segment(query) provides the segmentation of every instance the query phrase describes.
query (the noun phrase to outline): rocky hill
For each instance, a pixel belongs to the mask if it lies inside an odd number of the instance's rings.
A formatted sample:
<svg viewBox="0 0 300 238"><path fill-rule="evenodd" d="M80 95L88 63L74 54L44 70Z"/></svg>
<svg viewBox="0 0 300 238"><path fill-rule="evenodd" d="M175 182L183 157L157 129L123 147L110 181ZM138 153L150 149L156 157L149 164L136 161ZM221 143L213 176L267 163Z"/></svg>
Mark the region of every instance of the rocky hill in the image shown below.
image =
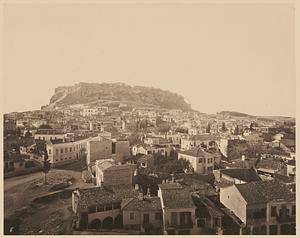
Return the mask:
<svg viewBox="0 0 300 238"><path fill-rule="evenodd" d="M183 96L168 91L164 91L160 89L150 87L134 86L134 87L121 83L78 83L73 86L67 87L57 87L53 96L51 97L49 106L60 105L88 104L97 105L105 105L122 103L131 106L141 106L171 109L180 109L184 111L192 111L191 105L186 103Z"/></svg>
<svg viewBox="0 0 300 238"><path fill-rule="evenodd" d="M245 113L230 111L222 111L217 114L221 115L235 117L252 117L254 116Z"/></svg>

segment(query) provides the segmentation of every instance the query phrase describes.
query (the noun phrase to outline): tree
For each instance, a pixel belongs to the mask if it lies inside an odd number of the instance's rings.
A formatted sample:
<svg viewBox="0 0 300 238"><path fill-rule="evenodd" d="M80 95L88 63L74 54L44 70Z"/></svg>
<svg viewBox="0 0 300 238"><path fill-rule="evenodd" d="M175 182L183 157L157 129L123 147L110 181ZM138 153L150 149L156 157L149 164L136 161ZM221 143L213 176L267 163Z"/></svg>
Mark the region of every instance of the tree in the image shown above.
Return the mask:
<svg viewBox="0 0 300 238"><path fill-rule="evenodd" d="M240 131L238 125L235 127L234 133L235 135L239 135L240 133Z"/></svg>
<svg viewBox="0 0 300 238"><path fill-rule="evenodd" d="M227 131L227 129L224 121L222 124L222 130L223 132Z"/></svg>
<svg viewBox="0 0 300 238"><path fill-rule="evenodd" d="M161 123L158 127L158 131L161 132L165 133L166 132L170 131L171 127L171 125L170 124L165 122L166 123Z"/></svg>
<svg viewBox="0 0 300 238"><path fill-rule="evenodd" d="M46 124L42 125L37 129L52 129L52 127L50 125Z"/></svg>
<svg viewBox="0 0 300 238"><path fill-rule="evenodd" d="M254 125L251 121L250 127L250 131L253 131L253 127Z"/></svg>
<svg viewBox="0 0 300 238"><path fill-rule="evenodd" d="M20 127L18 127L16 132L16 136L20 137L21 135L21 131Z"/></svg>
<svg viewBox="0 0 300 238"><path fill-rule="evenodd" d="M206 128L206 133L210 133L211 127L210 123L209 122Z"/></svg>
<svg viewBox="0 0 300 238"><path fill-rule="evenodd" d="M46 148L44 151L44 155L43 168L43 172L45 176L45 179L44 183L46 186L47 182L47 177L46 177L48 172L50 171L50 161L48 159L48 153Z"/></svg>
<svg viewBox="0 0 300 238"><path fill-rule="evenodd" d="M26 137L28 138L32 136L32 134L28 129L25 134L25 138Z"/></svg>
<svg viewBox="0 0 300 238"><path fill-rule="evenodd" d="M164 123L163 119L159 116L157 117L156 118L156 124L158 125Z"/></svg>

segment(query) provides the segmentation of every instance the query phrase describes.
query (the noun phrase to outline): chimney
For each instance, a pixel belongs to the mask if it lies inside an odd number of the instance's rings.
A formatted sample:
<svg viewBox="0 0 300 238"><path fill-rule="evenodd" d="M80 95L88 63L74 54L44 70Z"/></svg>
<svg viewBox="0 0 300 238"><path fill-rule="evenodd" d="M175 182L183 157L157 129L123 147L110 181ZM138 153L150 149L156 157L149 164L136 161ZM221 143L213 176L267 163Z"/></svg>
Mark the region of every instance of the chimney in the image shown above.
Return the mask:
<svg viewBox="0 0 300 238"><path fill-rule="evenodd" d="M171 175L172 179L171 182L174 183L175 183L175 179L174 174Z"/></svg>
<svg viewBox="0 0 300 238"><path fill-rule="evenodd" d="M142 201L144 198L144 196L142 192L139 192L138 196L138 200Z"/></svg>
<svg viewBox="0 0 300 238"><path fill-rule="evenodd" d="M150 188L148 186L147 191L146 197L147 195L147 197L151 197Z"/></svg>

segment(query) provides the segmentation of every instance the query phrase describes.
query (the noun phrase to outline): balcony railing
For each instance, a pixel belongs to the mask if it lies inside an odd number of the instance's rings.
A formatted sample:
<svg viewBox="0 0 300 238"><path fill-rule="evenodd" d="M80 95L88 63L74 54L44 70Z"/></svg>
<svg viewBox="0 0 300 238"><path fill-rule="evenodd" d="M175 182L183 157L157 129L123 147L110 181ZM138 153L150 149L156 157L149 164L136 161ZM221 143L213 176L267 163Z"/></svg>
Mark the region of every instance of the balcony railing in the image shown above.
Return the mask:
<svg viewBox="0 0 300 238"><path fill-rule="evenodd" d="M286 215L280 214L282 215L277 215L276 218L277 222L281 223L290 222L295 222L295 216L287 215Z"/></svg>
<svg viewBox="0 0 300 238"><path fill-rule="evenodd" d="M176 224L172 223L167 223L167 227L169 228L182 229L189 229L193 228L193 222L191 221L189 221L185 223L180 223Z"/></svg>

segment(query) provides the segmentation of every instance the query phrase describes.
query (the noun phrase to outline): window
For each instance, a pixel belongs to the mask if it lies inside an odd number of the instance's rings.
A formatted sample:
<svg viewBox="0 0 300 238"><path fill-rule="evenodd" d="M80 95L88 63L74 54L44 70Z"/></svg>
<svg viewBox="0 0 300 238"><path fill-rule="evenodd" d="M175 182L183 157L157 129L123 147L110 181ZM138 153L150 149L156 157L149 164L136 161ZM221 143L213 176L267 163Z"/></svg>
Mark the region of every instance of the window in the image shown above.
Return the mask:
<svg viewBox="0 0 300 238"><path fill-rule="evenodd" d="M155 219L158 220L162 220L162 213L158 212L160 213L155 213Z"/></svg>
<svg viewBox="0 0 300 238"><path fill-rule="evenodd" d="M277 207L273 206L271 208L271 216L274 217L277 215Z"/></svg>
<svg viewBox="0 0 300 238"><path fill-rule="evenodd" d="M220 227L221 223L220 225L220 218L215 218L215 225L216 227Z"/></svg>
<svg viewBox="0 0 300 238"><path fill-rule="evenodd" d="M57 148L56 150L56 154L59 154L59 150Z"/></svg>
<svg viewBox="0 0 300 238"><path fill-rule="evenodd" d="M67 160L67 157L64 159Z"/></svg>
<svg viewBox="0 0 300 238"><path fill-rule="evenodd" d="M98 207L97 205L97 212L101 212L104 211L104 206L103 205L99 205Z"/></svg>
<svg viewBox="0 0 300 238"><path fill-rule="evenodd" d="M260 227L260 234L265 235L267 234L267 227L264 225Z"/></svg>
<svg viewBox="0 0 300 238"><path fill-rule="evenodd" d="M61 149L61 153L63 153L63 149Z"/></svg>
<svg viewBox="0 0 300 238"><path fill-rule="evenodd" d="M143 223L145 224L149 224L149 214L147 213L146 212L143 216Z"/></svg>
<svg viewBox="0 0 300 238"><path fill-rule="evenodd" d="M67 148L65 148L65 153L67 153Z"/></svg>
<svg viewBox="0 0 300 238"><path fill-rule="evenodd" d="M185 225L190 224L191 220L191 213L189 212L181 212L180 215L180 223L181 225Z"/></svg>
<svg viewBox="0 0 300 238"><path fill-rule="evenodd" d="M134 220L134 213L130 213L130 220Z"/></svg>
<svg viewBox="0 0 300 238"><path fill-rule="evenodd" d="M70 147L69 152L72 152L72 147Z"/></svg>
<svg viewBox="0 0 300 238"><path fill-rule="evenodd" d="M51 153L51 149L49 149L49 156Z"/></svg>
<svg viewBox="0 0 300 238"><path fill-rule="evenodd" d="M171 224L173 225L177 225L177 213L176 212L172 212L171 215Z"/></svg>
<svg viewBox="0 0 300 238"><path fill-rule="evenodd" d="M69 160L73 159L71 158L73 157L69 157Z"/></svg>
<svg viewBox="0 0 300 238"><path fill-rule="evenodd" d="M202 158L199 158L198 163L202 163Z"/></svg>
<svg viewBox="0 0 300 238"><path fill-rule="evenodd" d="M105 208L106 212L108 210L112 210L112 204L107 204Z"/></svg>
<svg viewBox="0 0 300 238"><path fill-rule="evenodd" d="M113 205L113 209L117 209L121 208L121 204L119 203L114 203Z"/></svg>
<svg viewBox="0 0 300 238"><path fill-rule="evenodd" d="M88 212L91 213L96 213L96 206L92 206L88 208Z"/></svg>
<svg viewBox="0 0 300 238"><path fill-rule="evenodd" d="M296 206L294 205L293 204L292 209L291 215L295 215L296 213Z"/></svg>
<svg viewBox="0 0 300 238"><path fill-rule="evenodd" d="M205 219L199 219L197 222L197 226L200 227L205 227Z"/></svg>

